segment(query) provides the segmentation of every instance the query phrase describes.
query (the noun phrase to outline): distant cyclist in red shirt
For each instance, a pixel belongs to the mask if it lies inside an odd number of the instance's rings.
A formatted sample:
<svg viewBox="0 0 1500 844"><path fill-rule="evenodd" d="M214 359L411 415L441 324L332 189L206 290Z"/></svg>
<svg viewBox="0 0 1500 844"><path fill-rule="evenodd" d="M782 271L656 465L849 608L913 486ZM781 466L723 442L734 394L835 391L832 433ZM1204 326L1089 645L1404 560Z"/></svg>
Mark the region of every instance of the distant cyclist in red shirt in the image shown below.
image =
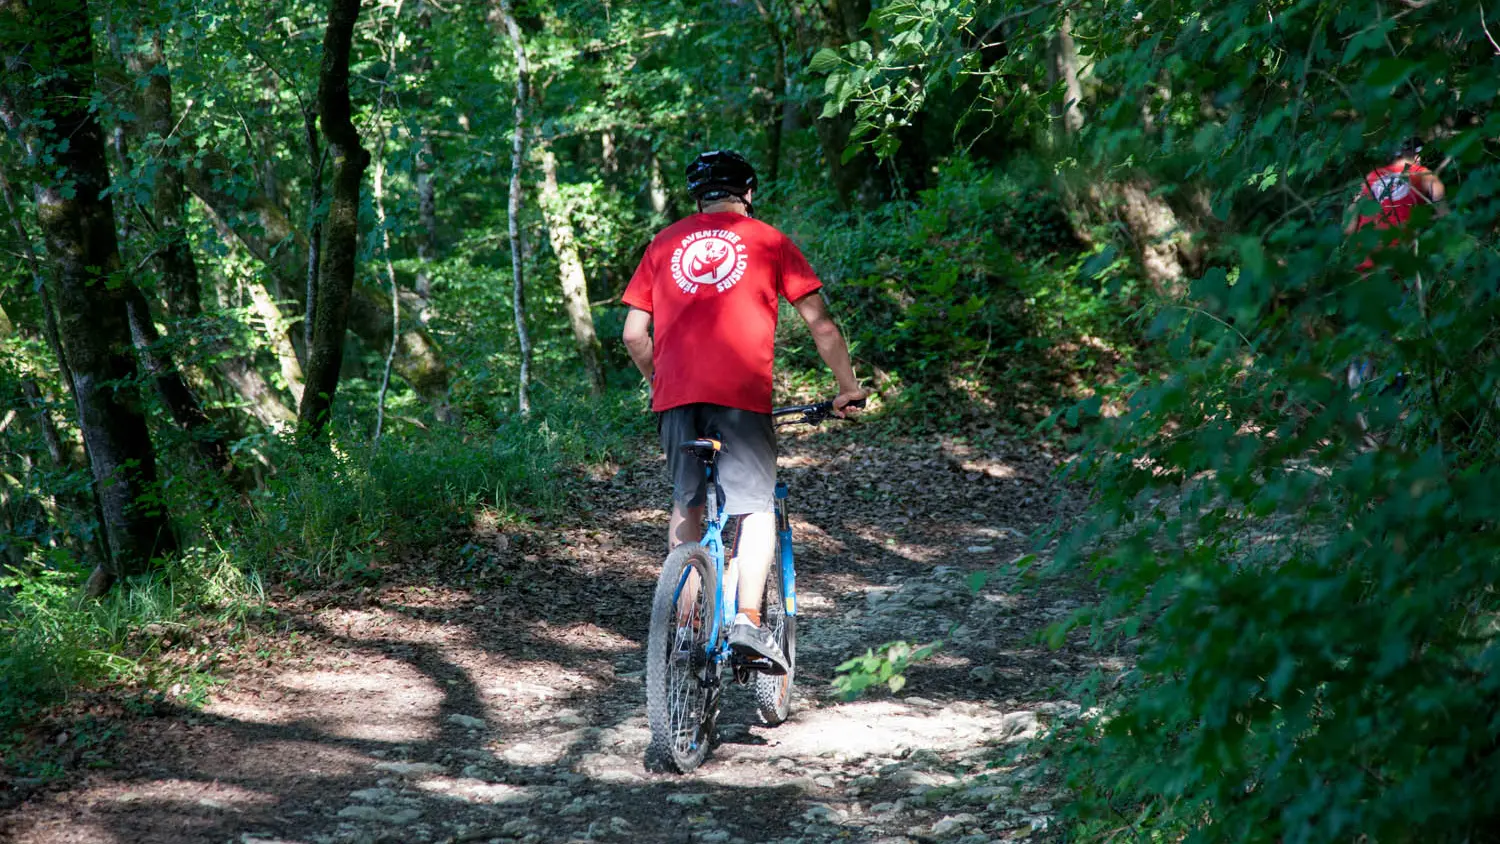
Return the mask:
<svg viewBox="0 0 1500 844"><path fill-rule="evenodd" d="M1350 218L1345 227L1346 235L1370 225L1378 229L1400 229L1408 224L1413 209L1420 205L1437 205L1445 199L1445 187L1437 175L1421 164L1422 141L1417 138L1409 138L1400 144L1389 163L1366 174L1362 188L1349 207ZM1358 215L1357 205L1372 200L1380 204L1372 215ZM1373 259L1367 259L1356 268L1362 272L1374 267ZM1398 241L1393 239L1386 245L1395 245Z"/></svg>
<svg viewBox="0 0 1500 844"><path fill-rule="evenodd" d="M769 632L761 627L760 606L775 547L773 505L777 448L771 414L774 344L779 298L790 301L807 325L820 355L837 379L836 413L865 396L856 379L846 344L818 292L821 284L796 244L775 228L752 218L752 197L758 182L753 167L737 152L703 152L686 169L688 189L698 205L698 212L666 228L653 239L622 298L629 307L622 336L634 362L652 386L652 410L658 414L661 441L674 487L668 547L701 537L707 486L701 466L677 447L683 442L710 435L728 443L718 463L725 499L724 516L742 517L736 547L729 552L738 571L738 614L730 632L730 646L786 668L788 662Z"/></svg>

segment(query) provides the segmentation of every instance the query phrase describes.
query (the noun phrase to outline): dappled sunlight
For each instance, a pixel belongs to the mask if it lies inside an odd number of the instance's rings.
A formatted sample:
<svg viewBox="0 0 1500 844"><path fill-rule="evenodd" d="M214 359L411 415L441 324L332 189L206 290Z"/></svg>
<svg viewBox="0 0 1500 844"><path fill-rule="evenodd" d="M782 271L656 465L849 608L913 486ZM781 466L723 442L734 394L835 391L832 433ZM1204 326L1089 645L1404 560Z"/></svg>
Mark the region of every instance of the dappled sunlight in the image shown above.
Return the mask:
<svg viewBox="0 0 1500 844"><path fill-rule="evenodd" d="M515 742L507 744L497 755L499 759L509 764L521 766L542 766L554 764L569 756L579 746L589 741L597 734L597 730L590 728L577 728L551 733L533 740Z"/></svg>
<svg viewBox="0 0 1500 844"><path fill-rule="evenodd" d="M470 778L435 777L421 780L413 784L413 788L432 795L460 800L464 802L502 806L523 806L537 799L535 792L524 787L500 783L492 783Z"/></svg>
<svg viewBox="0 0 1500 844"><path fill-rule="evenodd" d="M950 553L952 549L923 543L915 543L902 540L887 530L871 526L861 526L850 522L849 528L853 535L872 545L880 548L885 552L915 563L933 563Z"/></svg>
<svg viewBox="0 0 1500 844"><path fill-rule="evenodd" d="M604 653L627 653L640 650L642 643L588 622L579 622L568 625L555 625L545 621L538 621L529 627L532 638L574 649Z"/></svg>
<svg viewBox="0 0 1500 844"><path fill-rule="evenodd" d="M777 744L795 746L799 755L819 756L825 753L847 758L886 756L919 749L941 752L960 751L984 745L990 738L998 737L1006 714L1002 707L974 704L939 707L926 702L920 705L896 700L863 700L829 706L802 713L776 730L774 738Z"/></svg>
<svg viewBox="0 0 1500 844"><path fill-rule="evenodd" d="M939 784L960 785L1046 728L1042 686L1107 664L1024 644L1029 632L1067 610L997 580L973 594L967 575L1021 551L1037 521L1013 504L1033 492L988 475L971 484L933 443L870 447L850 434L788 441L787 458L799 574L798 676L791 719L776 729L759 727L750 688L727 684L716 745L705 765L690 776L666 777L645 771L644 648L665 510L655 506L573 512L565 522L529 528L478 518L474 534L434 559L406 562L392 585L339 597L320 593L290 603L281 620L303 643L274 673L253 667L208 706L205 737L189 743L169 775L280 795L283 802L222 811L219 830L291 832L355 829L406 841L423 824L450 835L513 836L503 830L532 830L543 841L597 834L607 822L614 834L656 841L646 821L691 826L709 804L745 808L720 821L746 841L785 836L811 811L855 840L930 822L888 807ZM843 702L829 686L839 662L895 639L948 642L937 654L906 671L907 684L895 698L880 684L869 699ZM647 479L632 495L622 495L617 477L590 481L617 501L665 499L663 478L636 465L621 467L619 475ZM171 824L193 815L192 805L173 804ZM769 827L743 824L746 817L782 817Z"/></svg>
<svg viewBox="0 0 1500 844"><path fill-rule="evenodd" d="M322 670L283 673L254 692L243 693L216 700L207 707L208 712L253 723L270 724L298 723L313 726L330 736L377 741L396 741L431 738L435 733L434 723L444 692L418 670L398 660L385 659L365 664L360 672Z"/></svg>

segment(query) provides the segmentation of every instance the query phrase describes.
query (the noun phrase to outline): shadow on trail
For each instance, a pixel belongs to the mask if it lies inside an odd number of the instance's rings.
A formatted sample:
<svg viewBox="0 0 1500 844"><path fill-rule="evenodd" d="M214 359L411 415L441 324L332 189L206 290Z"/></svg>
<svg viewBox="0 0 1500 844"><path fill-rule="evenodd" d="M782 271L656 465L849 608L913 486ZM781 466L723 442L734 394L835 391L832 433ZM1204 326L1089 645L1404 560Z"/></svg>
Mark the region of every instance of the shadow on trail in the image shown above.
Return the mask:
<svg viewBox="0 0 1500 844"><path fill-rule="evenodd" d="M644 689L639 676L665 522L639 516L669 497L653 462L624 473L638 482L591 481L584 492L596 505L546 530L516 531L477 564L453 554L396 568L374 600L292 601L281 607L282 633L311 642L309 659L238 677L205 713L169 705L134 725L116 766L38 793L0 824L0 839L34 842L443 842L503 840L762 841L861 818L858 779L888 769L896 735L909 753L918 745L983 748L996 700L1037 698L1076 668L1022 642L1037 625L1009 622L951 588L883 615L869 596L950 569L953 582L1025 550L1020 539L983 533L999 525L1030 530L1055 517L1033 468L1006 478L970 478L930 444L870 450L854 432L829 432L783 439L798 538L799 591L806 596L799 632L799 713L780 730L752 729L748 694L727 694L720 746L692 778L643 772ZM841 705L828 689L834 665L888 638L946 635L967 622L979 632L910 674L909 703L888 697ZM994 669L991 679L977 683L971 672L982 663Z"/></svg>

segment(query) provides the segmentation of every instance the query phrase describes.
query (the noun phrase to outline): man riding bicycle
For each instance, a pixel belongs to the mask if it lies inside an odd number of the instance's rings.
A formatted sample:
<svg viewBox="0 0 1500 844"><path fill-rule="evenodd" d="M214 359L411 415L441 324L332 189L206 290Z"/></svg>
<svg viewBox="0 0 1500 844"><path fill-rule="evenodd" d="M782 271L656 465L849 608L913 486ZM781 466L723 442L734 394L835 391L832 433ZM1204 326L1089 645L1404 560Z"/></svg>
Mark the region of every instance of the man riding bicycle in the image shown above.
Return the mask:
<svg viewBox="0 0 1500 844"><path fill-rule="evenodd" d="M725 495L723 514L740 520L736 541L728 556L737 574L737 615L730 632L730 646L748 657L767 660L784 671L788 660L761 621L762 596L775 548L774 497L777 449L771 414L775 331L780 297L790 301L809 329L820 355L838 380L835 412L842 417L848 404L866 397L856 379L846 344L820 294L821 283L796 245L776 228L754 219L752 201L758 177L744 157L728 150L702 153L686 168L687 186L699 211L657 233L622 296L629 308L622 337L633 360L651 386L652 404L674 489L668 541L669 549L702 536L707 482L700 463L678 449L681 443L707 436L727 442L718 461L721 487Z"/></svg>
<svg viewBox="0 0 1500 844"><path fill-rule="evenodd" d="M1361 190L1351 203L1346 213L1349 218L1344 229L1346 236L1370 225L1378 229L1398 229L1407 226L1414 208L1429 204L1439 207L1445 196L1445 187L1439 177L1421 164L1422 141L1414 137L1405 140L1393 151L1390 162L1367 173ZM1358 215L1358 203L1370 201L1379 203L1374 214ZM1372 257L1356 268L1364 273L1375 265ZM1397 242L1393 240L1387 246Z"/></svg>
<svg viewBox="0 0 1500 844"><path fill-rule="evenodd" d="M1408 137L1393 149L1388 163L1365 174L1361 189L1346 210L1347 221L1343 229L1346 236L1367 227L1397 232L1409 226L1413 210L1422 205L1432 205L1438 213L1442 214L1446 188L1440 178L1421 163L1423 144L1420 138ZM1368 358L1362 357L1348 364L1345 379L1350 389L1357 389L1375 376L1375 364ZM1376 267L1373 253L1357 266L1356 270L1364 276ZM1360 214L1358 205L1371 202L1378 203L1372 214ZM1376 249L1386 249L1398 245L1399 239L1392 237ZM1422 300L1421 280L1419 276L1414 281L1419 304ZM1404 376L1399 373L1394 377L1398 385L1404 382Z"/></svg>

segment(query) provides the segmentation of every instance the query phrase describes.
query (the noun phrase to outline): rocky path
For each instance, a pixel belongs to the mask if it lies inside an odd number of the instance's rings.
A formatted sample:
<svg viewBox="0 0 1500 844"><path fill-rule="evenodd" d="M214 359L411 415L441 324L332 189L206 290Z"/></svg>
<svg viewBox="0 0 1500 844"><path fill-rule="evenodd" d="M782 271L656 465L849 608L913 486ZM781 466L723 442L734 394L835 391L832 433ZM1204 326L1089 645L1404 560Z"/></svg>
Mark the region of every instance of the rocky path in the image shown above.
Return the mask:
<svg viewBox="0 0 1500 844"><path fill-rule="evenodd" d="M589 504L563 517L565 526L498 527L482 513L462 543L393 569L379 590L274 600L274 646L234 663L202 711L174 707L132 721L115 765L32 795L0 823L0 841L37 842L261 842L663 842L984 841L1045 838L1056 832L1052 795L1034 766L1014 752L1055 719L1077 711L1057 689L1093 666L1083 654L1039 648L1028 637L1076 605L1070 597L1000 577L974 595L967 576L1015 558L1044 524L1062 515L1051 455L1026 443L986 437L983 446L945 438L879 444L853 426L783 438L782 476L791 484L800 584L799 672L794 716L778 729L755 727L749 690L730 688L717 749L690 777L646 773L642 647L665 524L660 458L645 453L628 465L597 467L576 482ZM949 642L935 659L912 670L905 688L845 703L829 687L836 664L893 639Z"/></svg>

